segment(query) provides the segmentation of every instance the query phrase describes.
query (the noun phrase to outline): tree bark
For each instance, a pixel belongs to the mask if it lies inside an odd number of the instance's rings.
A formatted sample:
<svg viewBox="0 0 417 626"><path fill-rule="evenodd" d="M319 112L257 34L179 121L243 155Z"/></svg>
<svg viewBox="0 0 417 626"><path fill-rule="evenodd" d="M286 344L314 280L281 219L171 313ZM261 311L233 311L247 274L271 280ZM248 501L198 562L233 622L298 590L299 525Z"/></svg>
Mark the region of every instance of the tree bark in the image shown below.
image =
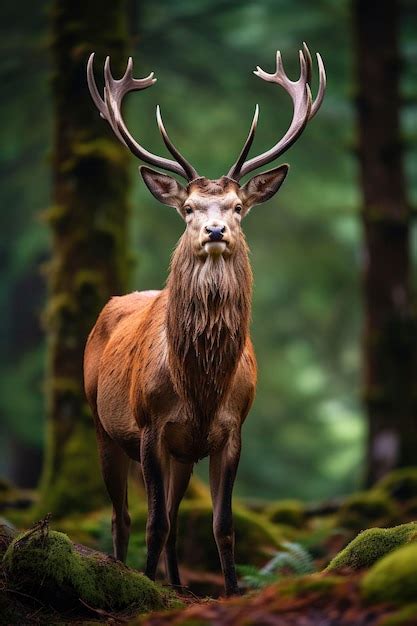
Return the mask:
<svg viewBox="0 0 417 626"><path fill-rule="evenodd" d="M395 0L354 0L353 9L358 95L357 99L358 151L363 207L362 213L363 235L363 286L365 313L363 340L364 398L369 424L368 435L366 482L371 484L393 468L417 463L417 434L416 389L414 380L416 344L416 322L412 307L412 298L410 284L410 209L407 201L400 127L400 90L399 25L400 13L399 2Z"/></svg>
<svg viewBox="0 0 417 626"><path fill-rule="evenodd" d="M45 317L48 337L48 374L47 383L48 413L48 440L41 492L41 508L58 516L76 511L91 510L106 501L97 459L94 427L84 395L83 382L83 355L86 339L102 306L111 296L126 292L129 262L127 240L128 196L129 183L127 151L114 138L106 123L101 119L89 95L86 80L86 65L89 54L96 51L95 65L99 84L106 55L110 55L114 76L122 75L126 65L128 44L126 0L81 1L77 0L53 0L51 22L53 75L52 82L54 118L54 130L52 164L53 204L46 216L52 232L52 255L49 268L49 300Z"/></svg>

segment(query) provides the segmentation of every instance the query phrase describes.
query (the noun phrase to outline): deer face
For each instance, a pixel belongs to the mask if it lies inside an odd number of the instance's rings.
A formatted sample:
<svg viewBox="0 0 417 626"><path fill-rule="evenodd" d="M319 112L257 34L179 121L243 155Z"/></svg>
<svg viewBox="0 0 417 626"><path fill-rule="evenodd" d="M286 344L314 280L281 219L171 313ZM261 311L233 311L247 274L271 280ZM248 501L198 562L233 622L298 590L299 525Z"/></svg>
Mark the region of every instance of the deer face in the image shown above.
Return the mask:
<svg viewBox="0 0 417 626"><path fill-rule="evenodd" d="M145 183L155 198L164 204L174 207L186 223L186 232L195 255L201 258L221 256L225 257L232 256L241 239L241 221L254 205L264 202L272 197L278 190L285 178L288 171L288 165L284 164L277 168L254 177L241 188L237 182L226 176L216 180L200 177L190 182L186 188L181 185L173 178L144 166L140 170Z"/></svg>

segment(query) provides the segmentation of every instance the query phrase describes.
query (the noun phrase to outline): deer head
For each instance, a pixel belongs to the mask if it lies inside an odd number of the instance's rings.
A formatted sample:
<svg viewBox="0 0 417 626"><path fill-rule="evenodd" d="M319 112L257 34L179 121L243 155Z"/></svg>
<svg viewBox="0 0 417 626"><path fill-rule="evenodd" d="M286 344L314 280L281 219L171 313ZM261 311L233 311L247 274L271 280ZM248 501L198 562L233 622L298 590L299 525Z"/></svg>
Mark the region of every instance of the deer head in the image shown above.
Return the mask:
<svg viewBox="0 0 417 626"><path fill-rule="evenodd" d="M246 160L255 135L259 111L257 104L248 136L237 160L226 175L214 181L201 176L179 151L169 137L163 123L159 106L156 112L158 126L165 144L175 161L153 154L141 146L129 133L121 113L121 106L124 96L131 91L141 90L153 85L156 81L152 72L147 78L135 79L132 75L133 63L130 57L124 76L118 80L113 78L110 69L110 61L108 56L104 68L104 99L100 96L93 74L94 53L90 56L87 67L87 77L90 93L102 117L108 122L116 136L136 156L145 162L183 177L188 182L185 187L174 178L144 166L139 168L145 183L155 198L164 204L174 207L186 223L186 233L195 255L202 258L220 256L227 257L232 255L242 235L241 222L253 206L262 203L274 196L286 177L289 166L285 164L263 173L256 175L243 185L239 184L240 179L249 173L275 160L293 145L320 107L325 93L326 77L323 62L318 52L319 84L317 96L313 102L310 88L312 69L312 60L305 43L299 53L301 71L298 81L291 81L284 71L280 51L276 56L276 71L271 75L258 67L254 73L263 80L280 85L291 97L293 104L293 115L291 123L285 135L269 150L251 159Z"/></svg>

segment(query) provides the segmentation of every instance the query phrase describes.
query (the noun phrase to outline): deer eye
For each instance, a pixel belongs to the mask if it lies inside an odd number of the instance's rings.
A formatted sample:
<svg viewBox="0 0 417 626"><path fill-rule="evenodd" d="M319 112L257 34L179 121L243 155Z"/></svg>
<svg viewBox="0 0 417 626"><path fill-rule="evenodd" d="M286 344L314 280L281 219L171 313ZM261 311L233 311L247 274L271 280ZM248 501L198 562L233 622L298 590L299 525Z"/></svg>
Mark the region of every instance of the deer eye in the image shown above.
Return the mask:
<svg viewBox="0 0 417 626"><path fill-rule="evenodd" d="M241 213L242 209L243 209L242 205L238 204L237 206L236 204L235 211L235 212L240 213Z"/></svg>
<svg viewBox="0 0 417 626"><path fill-rule="evenodd" d="M193 213L193 209L188 205L184 207L185 213L188 214L188 215Z"/></svg>

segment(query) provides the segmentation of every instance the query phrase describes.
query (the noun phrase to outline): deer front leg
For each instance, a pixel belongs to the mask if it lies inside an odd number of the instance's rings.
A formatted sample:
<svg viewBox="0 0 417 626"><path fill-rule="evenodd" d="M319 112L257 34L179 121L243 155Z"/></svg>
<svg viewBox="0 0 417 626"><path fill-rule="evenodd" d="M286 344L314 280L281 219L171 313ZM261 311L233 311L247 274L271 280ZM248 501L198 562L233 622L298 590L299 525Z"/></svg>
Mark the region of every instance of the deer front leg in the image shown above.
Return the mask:
<svg viewBox="0 0 417 626"><path fill-rule="evenodd" d="M164 453L161 449L157 433L150 429L146 429L143 433L141 444L141 462L144 481L147 495L148 509L147 525L146 529L147 557L145 575L152 580L155 580L156 572L160 556L165 544L169 530L169 524L165 496L165 486L167 479L167 461Z"/></svg>
<svg viewBox="0 0 417 626"><path fill-rule="evenodd" d="M234 535L232 511L232 493L240 456L241 442L240 444L240 433L232 436L223 450L210 457L210 486L213 503L213 531L219 554L225 583L225 591L227 596L239 594L234 557Z"/></svg>

